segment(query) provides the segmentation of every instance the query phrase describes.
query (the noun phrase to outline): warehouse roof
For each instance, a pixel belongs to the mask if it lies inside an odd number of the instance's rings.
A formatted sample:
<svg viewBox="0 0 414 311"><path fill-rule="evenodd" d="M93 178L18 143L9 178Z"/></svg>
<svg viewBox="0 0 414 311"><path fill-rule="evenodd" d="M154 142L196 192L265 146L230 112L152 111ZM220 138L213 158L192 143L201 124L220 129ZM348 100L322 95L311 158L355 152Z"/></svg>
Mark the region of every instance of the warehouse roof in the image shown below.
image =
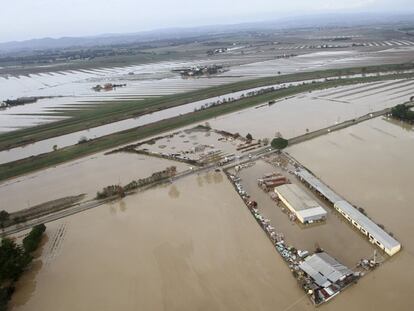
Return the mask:
<svg viewBox="0 0 414 311"><path fill-rule="evenodd" d="M296 212L304 219L311 219L314 217L327 217L327 213L326 210L319 206L316 207L304 210L298 211Z"/></svg>
<svg viewBox="0 0 414 311"><path fill-rule="evenodd" d="M343 199L332 190L324 184L318 179L310 173L310 172L303 168L298 168L295 174L303 179L320 193L323 195L333 204L338 201L342 201Z"/></svg>
<svg viewBox="0 0 414 311"><path fill-rule="evenodd" d="M341 197L323 183L304 168L299 168L295 171L297 176L303 179L332 203L346 214L355 222L368 233L385 248L386 252L391 255L399 251L401 247L401 244L366 216L360 212L356 208Z"/></svg>
<svg viewBox="0 0 414 311"><path fill-rule="evenodd" d="M302 270L312 277L317 284L322 287L327 287L333 283L348 275L353 274L353 271L348 268L337 261L332 257L326 253L322 252L323 253L317 253L313 255L306 258L299 266Z"/></svg>
<svg viewBox="0 0 414 311"><path fill-rule="evenodd" d="M294 184L284 184L286 185L279 186L275 188L275 191L285 199L296 211L299 211L317 207L321 207L316 201L311 199L301 188Z"/></svg>
<svg viewBox="0 0 414 311"><path fill-rule="evenodd" d="M334 206L339 208L363 228L386 248L391 250L396 247L401 247L400 243L397 241L370 219L366 216L360 212L353 206L345 200L336 202Z"/></svg>

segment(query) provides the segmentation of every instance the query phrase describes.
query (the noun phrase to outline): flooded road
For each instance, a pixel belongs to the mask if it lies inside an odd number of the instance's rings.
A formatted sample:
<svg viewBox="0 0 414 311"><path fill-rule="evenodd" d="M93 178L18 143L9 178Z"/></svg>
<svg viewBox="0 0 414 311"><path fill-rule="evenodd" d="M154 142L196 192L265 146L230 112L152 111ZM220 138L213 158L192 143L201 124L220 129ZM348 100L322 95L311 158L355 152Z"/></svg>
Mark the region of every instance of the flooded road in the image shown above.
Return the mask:
<svg viewBox="0 0 414 311"><path fill-rule="evenodd" d="M414 193L411 188L414 181L414 167L412 163L412 156L414 152L414 127L395 121L378 118L307 142L290 147L287 151L341 195L357 206L361 206L376 222L384 225L387 231L391 231L401 243L403 247L402 251L353 288L353 292L349 299L364 299L369 300L371 304L366 304L364 309L379 310L408 310L411 305L413 286L414 272L411 268L414 262L414 249L412 221L414 217L412 206L414 201ZM369 299L366 291L371 291L382 294L375 298ZM341 300L349 292L337 298Z"/></svg>

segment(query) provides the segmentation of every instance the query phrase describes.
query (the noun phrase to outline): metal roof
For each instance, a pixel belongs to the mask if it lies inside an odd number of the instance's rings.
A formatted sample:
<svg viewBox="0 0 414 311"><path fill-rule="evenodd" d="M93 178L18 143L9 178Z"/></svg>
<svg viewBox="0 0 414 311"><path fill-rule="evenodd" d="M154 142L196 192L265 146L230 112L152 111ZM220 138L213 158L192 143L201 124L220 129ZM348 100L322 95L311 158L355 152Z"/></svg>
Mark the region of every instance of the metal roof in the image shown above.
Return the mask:
<svg viewBox="0 0 414 311"><path fill-rule="evenodd" d="M327 287L331 285L331 282L328 281L327 278L322 275L309 264L306 262L302 262L299 266L302 270L310 276L311 276L315 283L321 287Z"/></svg>
<svg viewBox="0 0 414 311"><path fill-rule="evenodd" d="M401 247L400 243L397 241L370 219L366 216L360 212L353 206L345 200L335 202L334 206L337 207L350 217L354 221L360 225L363 228L373 237L378 241L386 248L390 250L394 248L398 248Z"/></svg>
<svg viewBox="0 0 414 311"><path fill-rule="evenodd" d="M306 219L313 218L318 217L316 218L326 217L327 215L327 211L321 207L319 206L317 207L299 211L298 210L297 214L300 214L301 217L306 220Z"/></svg>
<svg viewBox="0 0 414 311"><path fill-rule="evenodd" d="M314 188L323 195L333 204L338 201L340 201L345 200L342 198L337 194L318 179L304 168L298 168L295 174L303 179Z"/></svg>
<svg viewBox="0 0 414 311"><path fill-rule="evenodd" d="M314 281L320 286L326 287L344 277L348 275L353 274L353 271L348 268L340 263L332 257L326 253L322 252L323 253L317 253L313 255L306 258L305 261L300 264L299 267L315 280Z"/></svg>
<svg viewBox="0 0 414 311"><path fill-rule="evenodd" d="M275 188L275 191L281 196L297 211L315 208L318 207L322 208L316 201L312 199L298 186L294 184L285 184Z"/></svg>
<svg viewBox="0 0 414 311"><path fill-rule="evenodd" d="M329 200L334 206L339 208L361 227L369 233L374 238L383 245L386 250L392 250L391 255L396 252L401 248L401 244L366 216L360 212L352 205L337 194L308 171L303 168L299 168L295 171L297 176L303 179L315 189Z"/></svg>

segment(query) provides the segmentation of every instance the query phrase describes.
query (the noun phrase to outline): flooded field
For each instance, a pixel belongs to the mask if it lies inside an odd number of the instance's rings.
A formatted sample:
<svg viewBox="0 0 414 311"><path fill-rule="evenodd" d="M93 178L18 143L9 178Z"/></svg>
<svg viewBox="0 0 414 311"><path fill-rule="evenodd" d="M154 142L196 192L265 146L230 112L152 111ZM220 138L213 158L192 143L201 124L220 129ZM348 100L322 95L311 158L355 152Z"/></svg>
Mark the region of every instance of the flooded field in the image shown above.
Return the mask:
<svg viewBox="0 0 414 311"><path fill-rule="evenodd" d="M288 268L225 177L222 173L209 173L180 180L171 185L149 190L114 203L106 205L48 224L45 243L31 270L20 279L10 305L12 311L31 310L112 310L116 309L129 310L281 310L310 311L315 309L299 287ZM399 282L411 281L411 277L398 274L398 282L392 281L393 287L385 286L394 272L390 271L394 264L394 258L319 309L326 311L368 310L374 305L377 310L386 310L392 305L402 306L407 305L394 299L412 291L399 288ZM341 247L346 251L347 241L342 241ZM401 256L397 254L395 262L399 262ZM378 297L378 290L385 294ZM286 226L294 226L287 221Z"/></svg>
<svg viewBox="0 0 414 311"><path fill-rule="evenodd" d="M382 294L370 300L368 309L385 310L392 308L396 310L410 310L406 307L411 305L414 273L411 267L414 262L414 250L412 221L414 214L412 207L414 196L412 189L414 170L412 163L412 156L414 152L414 127L395 121L378 118L301 144L290 147L287 151L340 194L356 205L363 207L366 211L376 222L384 225L387 230L393 232L395 236L403 246L402 251L356 286L360 289L353 291L351 299L358 299L364 296L368 301L367 290Z"/></svg>
<svg viewBox="0 0 414 311"><path fill-rule="evenodd" d="M241 91L233 92L222 96L218 96L193 102L187 104L166 109L143 115L139 117L127 119L80 131L43 140L20 147L13 148L5 151L0 151L0 164L18 160L34 155L50 152L55 144L60 148L76 144L82 138L93 139L114 133L163 120L177 116L181 114L190 113L214 102L226 100L233 98L237 99L245 95L249 92L257 91L264 88L258 87ZM282 88L288 86L284 83L273 85L275 89ZM294 86L302 83L304 81L300 81L289 84ZM319 80L308 80L307 83Z"/></svg>
<svg viewBox="0 0 414 311"><path fill-rule="evenodd" d="M91 101L99 103L109 100L115 100L119 101L131 99L137 100L148 97L172 94L259 77L274 76L280 73L284 74L307 71L377 64L396 63L411 59L413 46L400 45L388 46L363 49L350 48L331 51L316 51L312 49L301 49L298 57L286 58L277 58L286 51L276 50L268 50L262 54L255 47L253 52L248 52L248 47L244 55L232 52L217 57L203 58L198 58L191 60L173 60L121 67L114 67L58 71L14 76L10 75L0 75L0 101L28 96L63 96L63 98L51 98L41 99L37 103L0 110L0 132L4 132L57 120L50 115L57 109L77 109ZM196 65L210 65L213 64L222 64L228 67L228 71L214 76L194 79L183 79L170 71L174 69ZM96 85L105 83L126 84L126 86L110 92L96 92L91 89Z"/></svg>
<svg viewBox="0 0 414 311"><path fill-rule="evenodd" d="M22 277L11 302L11 310L62 310L180 310L275 310L275 305L280 310L285 310L299 298L305 308L311 310L310 302L303 300L303 294L291 276L290 272L254 220L222 173L210 173L181 180L169 186L150 190L124 199L111 205L106 205L47 225L47 241L31 272Z"/></svg>
<svg viewBox="0 0 414 311"><path fill-rule="evenodd" d="M48 224L47 239L41 254L30 271L21 278L11 304L13 310L112 310L117 307L126 310L188 310L201 309L276 310L310 311L314 309L285 264L223 174L212 172L179 180L170 185L151 189L115 202ZM411 294L412 273L407 269L413 262L414 245L411 241L410 206L412 199L410 188L413 173L410 164L414 131L411 126L400 127L400 123L388 120L375 119L293 147L287 150L340 194L356 205L363 207L372 218L394 233L403 246L403 250L320 309L340 311L366 309L387 310L392 307L403 311ZM121 183L137 177L146 176L158 167L162 169L172 164L180 167L180 163L128 154L116 154L112 156L95 156L30 175L0 190L2 199L6 198L8 206L25 204L24 199L16 198L16 192L31 189L32 200L44 201L42 198L88 191L93 195L97 189L120 178ZM304 229L292 222L257 185L257 178L264 173L276 170L264 162L257 161L256 165L240 172L248 191L258 202L262 214L271 219L273 225L284 234L289 243L311 250L319 245L350 267L358 258L371 255L374 248L356 231L328 208L328 219L326 223ZM132 162L133 168L123 164ZM373 153L378 161L372 161ZM388 190L378 192L378 188Z"/></svg>
<svg viewBox="0 0 414 311"><path fill-rule="evenodd" d="M286 138L290 138L304 134L308 131L312 131L361 116L366 114L405 102L414 94L414 79L406 80L390 81L340 87L312 92L279 101L272 105L261 105L218 117L210 121L212 127L219 128L232 132L238 132L242 135L250 133L257 138L273 138L278 131Z"/></svg>
<svg viewBox="0 0 414 311"><path fill-rule="evenodd" d="M235 74L245 75L253 77L262 76L270 76L275 75L279 70L282 74L323 69L342 68L358 66L367 66L382 63L399 63L403 59L411 59L410 54L414 51L414 46L395 47L387 46L380 49L371 50L350 48L324 51L312 50L306 53L302 53L296 57L278 60L272 59L259 62L255 62L235 67L227 74ZM294 46L288 46L283 49L296 54L297 53L303 51L303 49L298 49Z"/></svg>
<svg viewBox="0 0 414 311"><path fill-rule="evenodd" d="M140 155L125 153L121 153L106 155L100 153L92 156L73 161L20 177L19 177L0 183L0 210L4 210L12 212L30 207L38 204L68 196L76 195L84 193L88 195L84 199L90 199L95 197L96 193L106 186L116 184L126 184L134 180L150 176L154 172L163 170L167 167L172 165L176 166L178 171L188 170L188 166L182 163Z"/></svg>
<svg viewBox="0 0 414 311"><path fill-rule="evenodd" d="M211 120L212 127L232 132L239 132L244 136L250 132L255 138L274 137L275 133L280 132L286 137L293 137L305 133L307 129L311 131L332 125L338 122L353 118L406 101L414 90L414 82L410 80L391 81L379 82L335 88L334 92L337 96L330 97L332 89L303 94L284 100L279 101L270 107L265 104ZM262 88L253 88L245 90L194 102L184 105L166 109L149 114L104 125L44 140L24 146L0 152L0 164L5 163L48 152L56 145L60 148L76 144L82 138L93 139L121 131L148 124L183 114L191 112L215 101L232 98L237 98L251 91L255 91ZM272 86L276 88L286 87L285 83ZM296 85L305 81L299 81L288 85ZM353 90L357 91L350 94L341 94ZM281 124L272 128L269 124ZM306 80L307 83L320 80ZM256 120L262 120L259 125ZM341 93L338 98L337 93Z"/></svg>
<svg viewBox="0 0 414 311"><path fill-rule="evenodd" d="M155 155L159 155L186 161L196 162L204 165L215 162L220 162L224 164L230 161L247 154L252 151L263 146L263 144L255 140L248 141L245 137L240 137L238 134L223 132L218 129L212 129L202 125L189 128L182 130L168 133L157 139L152 139L147 142L136 147L135 150Z"/></svg>

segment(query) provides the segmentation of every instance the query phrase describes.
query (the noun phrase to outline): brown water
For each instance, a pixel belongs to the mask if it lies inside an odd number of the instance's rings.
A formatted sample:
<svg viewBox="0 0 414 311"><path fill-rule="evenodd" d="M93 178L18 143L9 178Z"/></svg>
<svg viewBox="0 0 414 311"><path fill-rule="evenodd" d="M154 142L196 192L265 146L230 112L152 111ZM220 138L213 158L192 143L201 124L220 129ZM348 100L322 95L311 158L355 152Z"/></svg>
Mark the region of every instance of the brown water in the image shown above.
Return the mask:
<svg viewBox="0 0 414 311"><path fill-rule="evenodd" d="M315 309L299 288L287 267L250 214L226 178L220 173L209 173L180 180L171 185L146 191L112 204L103 206L48 224L46 241L40 258L36 260L33 267L19 282L11 303L11 310L47 311L52 310L250 310L310 311ZM412 274L401 265L410 265L412 257L405 249L374 272L321 308L321 310L388 310L391 306L395 310L406 310L412 290ZM339 242L345 252L351 250L347 246L348 241Z"/></svg>
<svg viewBox="0 0 414 311"><path fill-rule="evenodd" d="M395 237L401 242L403 247L402 251L359 284L350 298L355 299L364 299L365 310L412 310L412 300L414 272L412 268L414 261L414 243L412 237L414 233L412 223L414 216L413 206L414 194L412 187L414 179L414 167L412 162L414 151L414 132L412 126L400 126L399 122L383 120L379 118L288 148L288 152L311 170L335 190L357 206L362 206L376 222L384 224L386 229L394 233ZM369 296L368 291L378 294Z"/></svg>
<svg viewBox="0 0 414 311"><path fill-rule="evenodd" d="M211 173L182 180L170 186L151 190L127 198L111 205L107 205L49 224L47 231L48 240L40 257L32 270L21 279L11 303L11 310L61 310L192 310L283 310L303 295L288 269L222 173ZM303 301L305 306L311 302Z"/></svg>
<svg viewBox="0 0 414 311"><path fill-rule="evenodd" d="M278 101L271 106L265 105L255 107L218 117L210 121L211 126L233 132L239 132L243 135L249 133L258 138L273 138L278 131L285 137L289 138L305 134L307 130L312 131L351 119L407 101L410 95L414 95L414 87L413 80L401 80L340 87L303 94L284 100Z"/></svg>
<svg viewBox="0 0 414 311"><path fill-rule="evenodd" d="M67 196L76 195L83 193L87 194L86 199L94 197L103 187L114 184L126 184L133 180L150 176L153 172L163 170L167 167L173 165L177 166L178 171L182 171L188 168L186 164L141 155L122 153L107 155L100 153L88 157L73 161L47 169L20 177L9 180L0 184L0 210L5 210L11 212L19 210L52 200Z"/></svg>
<svg viewBox="0 0 414 311"><path fill-rule="evenodd" d="M167 133L173 135L173 137L169 136L159 139L153 144L144 144L138 147L139 150L146 149L151 152L155 153L172 154L179 154L193 160L199 161L201 159L208 156L208 152L212 152L214 151L219 152L223 157L230 154L239 156L242 155L242 150L237 150L237 146L247 143L241 139L227 138L213 130L207 131L198 131L191 128L186 128L188 129ZM197 151L194 147L206 148Z"/></svg>
<svg viewBox="0 0 414 311"><path fill-rule="evenodd" d="M11 303L11 310L215 310L256 310L306 311L314 309L295 281L288 269L227 180L220 172L185 178L167 186L146 191L110 205L106 205L48 224L47 237L40 258L35 261L33 267L19 282ZM412 163L414 131L408 126L400 127L398 122L375 119L287 149L288 151L331 186L336 191L355 204L363 207L374 220L385 225L403 245L403 250L329 303L321 307L322 310L410 310L413 274L414 244L411 239L413 214L410 206L414 198L411 185L414 174ZM339 258L348 263L366 252L365 241L355 232L330 214L328 221L338 221L338 232L318 238L318 234L329 234L333 224L328 223L310 231L309 237L300 238L297 224L291 224L285 214L268 215L277 227L284 227L288 241L293 244L298 243L304 247L312 246L314 240L321 240L326 248L341 254ZM256 163L258 171L243 170L247 177L252 171L252 189L257 174L269 169ZM98 174L102 166L89 170L90 174ZM145 165L136 168L144 173Z"/></svg>
<svg viewBox="0 0 414 311"><path fill-rule="evenodd" d="M270 220L272 225L276 228L276 232L282 232L288 244L300 249L314 252L317 246L322 248L335 258L352 269L356 267L357 263L363 258L372 258L375 247L357 231L340 215L324 201L320 200L319 197L310 192L295 176L290 174L263 161L257 161L255 165L247 169L242 170L239 174L242 184L247 192L258 204L258 208L261 214ZM264 192L257 184L257 179L262 177L265 173L278 172L289 178L291 182L296 184L304 190L328 212L327 220L319 224L305 226L295 222L291 222L287 214L282 211L282 206L278 206L270 197L269 193ZM349 246L346 251L343 246L349 242Z"/></svg>
<svg viewBox="0 0 414 311"><path fill-rule="evenodd" d="M328 90L316 92L294 97L285 101L281 101L270 107L266 107L246 109L240 112L217 118L214 127L223 128L231 132L237 132L238 130L249 131L260 137L273 137L276 131L283 131L285 136L295 136L305 133L306 129L313 130L331 125L342 120L356 117L369 112L375 108L382 109L406 101L412 95L414 86L411 80L400 80L398 81L386 81L381 84L384 88L374 93L370 92L372 85L378 85L378 83L372 83L366 84L366 91L363 89L357 93L368 97L356 99L340 100L324 96ZM183 105L166 109L134 118L127 119L39 141L27 145L6 150L0 152L0 164L10 162L51 151L56 144L60 148L76 144L81 138L94 139L117 132L145 125L177 116L181 114L190 113L206 104L219 100L239 97L247 92L262 89L258 87L198 101ZM292 82L288 85L298 85L304 82L309 83L313 81L323 81L323 79ZM285 82L272 87L279 88L286 86ZM262 120L259 126L257 120ZM352 88L348 86L345 90ZM356 77L361 75L352 75Z"/></svg>

